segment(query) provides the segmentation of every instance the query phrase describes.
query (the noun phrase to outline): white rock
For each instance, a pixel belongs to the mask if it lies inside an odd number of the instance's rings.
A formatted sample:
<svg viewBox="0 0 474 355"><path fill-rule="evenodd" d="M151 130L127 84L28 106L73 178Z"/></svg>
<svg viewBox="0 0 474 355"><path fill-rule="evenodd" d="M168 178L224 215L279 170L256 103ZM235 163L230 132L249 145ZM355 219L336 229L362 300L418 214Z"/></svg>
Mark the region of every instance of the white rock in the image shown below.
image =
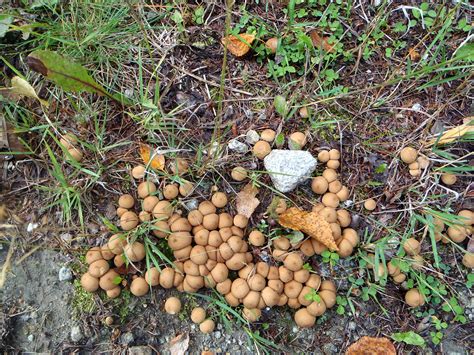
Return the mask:
<svg viewBox="0 0 474 355"><path fill-rule="evenodd" d="M242 153L243 154L247 152L248 152L249 148L246 144L241 142L236 139L233 139L229 141L228 146L229 149L238 153Z"/></svg>
<svg viewBox="0 0 474 355"><path fill-rule="evenodd" d="M264 166L269 173L275 188L281 192L288 192L293 190L301 183L310 178L312 173L315 169L317 164L316 160L309 152L300 150L272 150L272 152L264 158Z"/></svg>
<svg viewBox="0 0 474 355"><path fill-rule="evenodd" d="M73 342L79 342L83 337L83 335L80 327L76 325L71 328L70 337Z"/></svg>
<svg viewBox="0 0 474 355"><path fill-rule="evenodd" d="M59 280L59 281L63 282L72 280L73 276L71 270L68 268L64 266L59 270L58 276Z"/></svg>
<svg viewBox="0 0 474 355"><path fill-rule="evenodd" d="M249 130L246 134L246 142L249 144L253 145L257 142L259 141L260 137L258 133L254 130Z"/></svg>

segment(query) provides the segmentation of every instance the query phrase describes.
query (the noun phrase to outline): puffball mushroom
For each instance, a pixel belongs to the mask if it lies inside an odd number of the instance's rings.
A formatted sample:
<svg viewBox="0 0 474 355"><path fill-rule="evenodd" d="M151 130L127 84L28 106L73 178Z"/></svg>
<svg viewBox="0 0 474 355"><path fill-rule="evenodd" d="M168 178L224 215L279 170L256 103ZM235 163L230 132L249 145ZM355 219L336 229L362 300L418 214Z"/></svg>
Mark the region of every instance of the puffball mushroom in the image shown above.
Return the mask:
<svg viewBox="0 0 474 355"><path fill-rule="evenodd" d="M474 268L474 253L470 253L468 252L464 254L462 261L463 265L467 267L468 268Z"/></svg>
<svg viewBox="0 0 474 355"><path fill-rule="evenodd" d="M312 327L315 323L316 319L312 314L310 314L306 308L302 308L298 310L297 310L294 316L295 321L299 328L308 328Z"/></svg>
<svg viewBox="0 0 474 355"><path fill-rule="evenodd" d="M126 244L126 240L125 239L122 235L118 234L115 234L110 237L108 241L107 246L110 251L116 255L120 254L123 252L123 248Z"/></svg>
<svg viewBox="0 0 474 355"><path fill-rule="evenodd" d="M364 203L364 208L369 211L372 211L376 209L377 205L375 200L371 198L369 199L367 199Z"/></svg>
<svg viewBox="0 0 474 355"><path fill-rule="evenodd" d="M244 167L237 166L232 169L231 174L232 179L239 182L244 180L248 177L247 172Z"/></svg>
<svg viewBox="0 0 474 355"><path fill-rule="evenodd" d="M78 140L76 136L71 133L65 133L60 139L60 143L64 148L68 149L75 146L77 144Z"/></svg>
<svg viewBox="0 0 474 355"><path fill-rule="evenodd" d="M303 260L300 254L296 253L291 253L285 258L284 263L285 267L291 271L297 271L302 269L303 265Z"/></svg>
<svg viewBox="0 0 474 355"><path fill-rule="evenodd" d="M327 192L329 185L328 181L323 177L321 176L317 176L312 179L311 187L313 192L317 194L323 194Z"/></svg>
<svg viewBox="0 0 474 355"><path fill-rule="evenodd" d="M330 183L334 181L337 180L338 176L337 172L333 169L327 168L323 171L322 176L328 181L326 182Z"/></svg>
<svg viewBox="0 0 474 355"><path fill-rule="evenodd" d="M444 184L450 186L448 185L453 185L456 183L457 179L456 175L448 173L443 173L441 176L441 180Z"/></svg>
<svg viewBox="0 0 474 355"><path fill-rule="evenodd" d="M107 297L111 299L117 298L120 294L121 292L121 288L118 286L110 290L107 290L106 293Z"/></svg>
<svg viewBox="0 0 474 355"><path fill-rule="evenodd" d="M179 187L179 194L181 194L181 196L186 197L190 195L194 188L194 184L188 181L185 181L183 180Z"/></svg>
<svg viewBox="0 0 474 355"><path fill-rule="evenodd" d="M329 153L329 159L332 160L339 160L341 155L340 154L339 150L335 149L331 149L328 153Z"/></svg>
<svg viewBox="0 0 474 355"><path fill-rule="evenodd" d="M323 163L324 163L328 162L330 158L329 151L325 150L323 150L318 153L317 160Z"/></svg>
<svg viewBox="0 0 474 355"><path fill-rule="evenodd" d="M238 214L234 216L234 220L233 221L235 226L236 226L243 229L247 226L248 222L248 218L246 216L239 214Z"/></svg>
<svg viewBox="0 0 474 355"><path fill-rule="evenodd" d="M132 169L131 173L134 179L141 179L145 177L146 169L143 165L137 165Z"/></svg>
<svg viewBox="0 0 474 355"><path fill-rule="evenodd" d="M97 260L90 264L89 269L88 267L88 272L91 276L95 278L99 278L105 274L109 269L109 265L108 261L104 260Z"/></svg>
<svg viewBox="0 0 474 355"><path fill-rule="evenodd" d="M222 192L217 192L213 194L211 198L211 202L218 208L222 208L225 207L228 201L226 194Z"/></svg>
<svg viewBox="0 0 474 355"><path fill-rule="evenodd" d="M457 215L461 217L460 220L461 220L460 222L466 225L473 225L474 223L474 212L464 209L466 210L463 210L459 211Z"/></svg>
<svg viewBox="0 0 474 355"><path fill-rule="evenodd" d="M169 314L174 315L180 312L181 310L181 301L176 297L169 297L166 301L164 307L165 311Z"/></svg>
<svg viewBox="0 0 474 355"><path fill-rule="evenodd" d="M262 131L260 136L262 140L267 142L272 143L274 140L276 136L276 132L274 130L270 129L266 129Z"/></svg>
<svg viewBox="0 0 474 355"><path fill-rule="evenodd" d="M145 182L140 183L137 188L137 193L139 197L143 199L148 196L154 194L156 191L156 186L153 182L147 181L143 181Z"/></svg>
<svg viewBox="0 0 474 355"><path fill-rule="evenodd" d="M119 207L126 208L124 209L129 209L133 208L135 202L133 197L129 194L125 194L119 197L118 203Z"/></svg>
<svg viewBox="0 0 474 355"><path fill-rule="evenodd" d="M120 218L120 224L121 228L125 231L128 231L133 229L138 225L139 219L136 213L135 213L131 211L126 211L128 212L123 213L121 217Z"/></svg>
<svg viewBox="0 0 474 355"><path fill-rule="evenodd" d="M113 270L110 269L110 270L103 275L99 280L99 287L106 291L115 288L117 285L116 281L120 279L120 275Z"/></svg>
<svg viewBox="0 0 474 355"><path fill-rule="evenodd" d="M193 323L198 324L202 323L206 318L206 312L204 308L200 307L197 307L192 310L191 315L190 317Z"/></svg>
<svg viewBox="0 0 474 355"><path fill-rule="evenodd" d="M347 187L343 185L340 191L336 193L336 195L339 199L342 202L346 201L349 197L349 191Z"/></svg>
<svg viewBox="0 0 474 355"><path fill-rule="evenodd" d="M138 297L144 296L144 295L148 293L149 289L149 285L143 277L136 277L131 283L130 288L130 292L134 295Z"/></svg>
<svg viewBox="0 0 474 355"><path fill-rule="evenodd" d="M160 274L159 270L155 267L149 268L146 272L144 277L146 282L151 286L155 286L159 285Z"/></svg>
<svg viewBox="0 0 474 355"><path fill-rule="evenodd" d="M179 189L177 185L175 184L168 184L170 185L166 185L163 189L163 195L167 200L171 200L177 197L179 193Z"/></svg>
<svg viewBox="0 0 474 355"><path fill-rule="evenodd" d="M177 158L175 161L170 164L171 172L172 170L173 174L182 175L186 174L189 168L189 165L187 160L183 158Z"/></svg>
<svg viewBox="0 0 474 355"><path fill-rule="evenodd" d="M92 248L88 250L85 256L85 260L88 265L89 263L89 265L98 260L99 260L103 259L100 247L92 247Z"/></svg>
<svg viewBox="0 0 474 355"><path fill-rule="evenodd" d="M265 42L265 47L273 54L275 54L277 50L278 44L278 39L277 37L273 37L269 39Z"/></svg>
<svg viewBox="0 0 474 355"><path fill-rule="evenodd" d="M301 132L294 132L289 136L289 140L288 145L289 145L289 149L294 150L299 150L303 148L306 144L307 143L307 139L305 134Z"/></svg>
<svg viewBox="0 0 474 355"><path fill-rule="evenodd" d="M253 148L253 153L258 159L262 160L271 152L271 148L270 144L266 141L261 140L257 142L256 142Z"/></svg>
<svg viewBox="0 0 474 355"><path fill-rule="evenodd" d="M124 253L128 259L132 262L138 262L144 259L146 254L144 245L141 243L136 241L130 244L126 244L124 248Z"/></svg>
<svg viewBox="0 0 474 355"><path fill-rule="evenodd" d="M215 322L211 319L206 319L201 323L199 327L201 332L205 334L208 334L212 332L215 328Z"/></svg>
<svg viewBox="0 0 474 355"><path fill-rule="evenodd" d="M328 192L323 195L321 202L327 207L337 208L339 204L340 201L336 194L329 192Z"/></svg>
<svg viewBox="0 0 474 355"><path fill-rule="evenodd" d="M339 168L340 167L340 163L339 160L329 160L326 164L327 168L330 168L335 170Z"/></svg>
<svg viewBox="0 0 474 355"><path fill-rule="evenodd" d="M403 245L403 248L407 254L412 256L415 255L419 254L421 250L421 247L420 242L413 238L408 238Z"/></svg>
<svg viewBox="0 0 474 355"><path fill-rule="evenodd" d="M414 148L410 147L406 147L402 149L400 153L400 157L403 162L407 164L410 164L416 161L418 154L416 150Z"/></svg>
<svg viewBox="0 0 474 355"><path fill-rule="evenodd" d="M90 275L90 274L86 272L86 273L82 275L81 280L81 285L86 292L96 292L99 287L99 279Z"/></svg>
<svg viewBox="0 0 474 355"><path fill-rule="evenodd" d="M260 231L256 230L254 230L249 234L248 239L250 244L256 246L263 246L265 243L265 236Z"/></svg>
<svg viewBox="0 0 474 355"><path fill-rule="evenodd" d="M300 117L304 119L308 118L310 113L308 107L304 106L299 109L299 113Z"/></svg>
<svg viewBox="0 0 474 355"><path fill-rule="evenodd" d="M468 234L468 232L465 227L464 227L457 225L452 225L447 229L447 233L449 237L453 242L458 243L462 243L466 238Z"/></svg>
<svg viewBox="0 0 474 355"><path fill-rule="evenodd" d="M242 311L243 318L250 322L256 322L261 316L261 310L257 308L249 309L245 307L244 307Z"/></svg>
<svg viewBox="0 0 474 355"><path fill-rule="evenodd" d="M420 293L418 289L414 288L409 290L408 290L406 294L405 295L405 300L408 305L413 308L424 305L425 301L424 296Z"/></svg>

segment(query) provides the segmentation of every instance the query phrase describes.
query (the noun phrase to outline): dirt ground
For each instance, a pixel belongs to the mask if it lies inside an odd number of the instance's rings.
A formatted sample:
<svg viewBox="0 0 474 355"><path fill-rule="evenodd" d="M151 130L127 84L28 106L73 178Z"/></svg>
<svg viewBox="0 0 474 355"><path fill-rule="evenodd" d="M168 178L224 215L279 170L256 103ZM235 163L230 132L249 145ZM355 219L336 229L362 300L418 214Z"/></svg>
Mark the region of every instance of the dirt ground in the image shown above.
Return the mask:
<svg viewBox="0 0 474 355"><path fill-rule="evenodd" d="M27 36L17 28L0 37L0 49L4 50L1 88L19 71L33 83L40 97L50 99L50 107L43 107L34 99L0 101L0 108L9 128L10 151L22 151L12 157L0 154L0 265L10 264L4 287L0 289L0 350L7 352L123 353L142 354L176 352L175 342L191 353L344 353L348 346L363 336L390 337L396 333L414 331L426 341L425 348L396 341L397 353L473 354L474 294L468 281L473 272L462 265L462 259L472 242L470 235L459 245L439 243L436 252L431 247L428 228L414 216L427 216L433 210L452 215L463 209L473 210L472 135L445 146L430 147L425 143L435 134L462 124L472 113L472 64L453 60L455 51L473 31L462 29L463 19L472 24L472 8L460 2L431 4L438 15L431 29L419 23L400 32L395 27L407 22L397 2L358 1L347 12L339 0L326 26L318 13L304 14L304 4L297 5L298 20L306 29L317 28L325 35L335 35L345 48L324 54L325 61L311 62L307 51L295 65L299 72L276 77L269 74L269 66L285 63L285 54L262 56L260 47L269 36L296 37L289 29L288 1L237 1L229 15L231 27L260 34L250 53L240 59L224 51L220 42L226 27L226 6L224 2L177 1L120 3L86 1L58 2L45 8L14 1L7 7L19 27L35 22L38 29ZM208 303L200 297L158 288L140 299L125 291L115 300L82 291L79 280L85 271L84 254L90 247L103 245L111 233L104 220L119 225L116 209L119 195L136 191L136 183L130 176L130 168L141 163L137 144L144 141L164 151L170 161L178 155L193 161L188 179L197 186L192 195L178 200L183 207L209 197L214 186L228 194L232 202L243 185L232 180L229 171L238 164L253 172L252 179L260 184L260 205L249 222L253 229L265 222L274 229L276 222L265 213L276 193L261 161L251 155L230 151L228 141L237 138L243 142L248 131L270 128L287 136L298 129L308 135L305 149L316 156L323 147L341 150L341 179L352 195L344 207L352 213L352 227L357 230L362 242L352 257L331 264L318 255L306 260L314 272L335 282L340 300L309 329L298 329L293 319L294 311L286 307L264 309L258 322L243 325L217 307L212 308L212 316L219 320L215 331L205 336L189 319L191 308ZM28 68L25 58L35 48L50 48L83 64L100 84L133 100L134 105L127 108L94 93L67 93ZM434 290L425 306L412 311L403 300L409 285L375 281L373 270L367 267L368 254L381 252L387 260L400 254L399 240L411 234L423 240L424 269L406 271L414 283L433 279ZM59 131L78 134L85 153L79 169L65 160L55 140ZM431 166L417 179L399 159L400 149L410 144L429 158ZM308 210L318 201L308 180L286 196L288 203ZM177 317L164 313L164 300L173 295L182 298L183 310ZM463 322L452 311L444 312L436 291L459 302ZM273 104L275 95L284 95L290 108L287 116L279 114ZM454 172L458 182L446 187L438 180L441 172ZM446 323L439 344L432 342L436 319ZM269 260L272 251L253 248L255 260ZM223 154L212 160L210 142L216 137ZM378 207L372 214L362 207L368 197L376 198ZM309 1L306 9L328 10L329 6ZM302 118L298 110L305 105L311 109L311 118ZM282 43L282 49L295 56L296 45ZM452 23L444 20L442 7L453 12ZM204 24L197 20L199 7L204 8ZM319 163L315 175L321 175L324 165ZM442 266L435 266L435 254L442 260ZM413 48L420 56L409 60ZM419 0L404 5L421 7ZM227 72L221 77L223 62ZM69 202L79 197L80 204Z"/></svg>

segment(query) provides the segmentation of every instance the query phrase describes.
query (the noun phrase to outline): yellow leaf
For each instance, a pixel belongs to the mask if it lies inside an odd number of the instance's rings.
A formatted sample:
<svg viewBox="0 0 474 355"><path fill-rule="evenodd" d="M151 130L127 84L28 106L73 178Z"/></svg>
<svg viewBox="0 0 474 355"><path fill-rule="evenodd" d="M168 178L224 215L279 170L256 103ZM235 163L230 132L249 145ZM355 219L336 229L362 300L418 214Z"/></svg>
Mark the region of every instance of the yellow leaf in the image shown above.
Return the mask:
<svg viewBox="0 0 474 355"><path fill-rule="evenodd" d="M140 152L140 155L145 164L155 170L163 170L165 166L165 159L164 155L158 154L149 145L140 143L140 149L139 147Z"/></svg>
<svg viewBox="0 0 474 355"><path fill-rule="evenodd" d="M466 134L474 131L474 125L471 121L472 117L468 117L463 124L453 128L443 133L438 141L438 138L432 139L428 142L428 146L434 145L436 143L439 145L450 143L462 137Z"/></svg>
<svg viewBox="0 0 474 355"><path fill-rule="evenodd" d="M43 106L48 107L49 103L43 99L39 98L34 88L25 80L18 76L16 76L11 79L11 86L10 91L20 96L24 96L28 97L33 98L39 101Z"/></svg>
<svg viewBox="0 0 474 355"><path fill-rule="evenodd" d="M234 56L239 57L244 56L250 50L250 46L255 39L255 35L251 34L242 33L237 36L231 35L225 36L227 37L222 38L221 42Z"/></svg>
<svg viewBox="0 0 474 355"><path fill-rule="evenodd" d="M249 183L237 194L236 205L237 213L245 216L249 219L253 213L260 203L260 201L256 197L259 191L256 187Z"/></svg>
<svg viewBox="0 0 474 355"><path fill-rule="evenodd" d="M320 215L316 212L306 212L295 207L291 207L284 212L279 216L279 224L286 228L303 232L323 244L328 248L333 251L339 250L335 242L330 225L325 218Z"/></svg>

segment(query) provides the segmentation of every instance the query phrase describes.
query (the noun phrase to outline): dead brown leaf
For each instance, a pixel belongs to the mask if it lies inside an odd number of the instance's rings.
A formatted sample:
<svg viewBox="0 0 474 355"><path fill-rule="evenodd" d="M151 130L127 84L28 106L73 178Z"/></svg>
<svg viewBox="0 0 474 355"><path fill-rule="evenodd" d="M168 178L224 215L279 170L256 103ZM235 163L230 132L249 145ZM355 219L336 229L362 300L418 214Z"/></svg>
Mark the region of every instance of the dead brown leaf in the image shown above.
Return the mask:
<svg viewBox="0 0 474 355"><path fill-rule="evenodd" d="M473 121L474 117L468 117L464 119L464 123L458 126L453 128L446 131L438 138L433 139L428 142L428 146L434 145L435 143L439 145L450 143L460 138L469 133L474 132L474 125Z"/></svg>
<svg viewBox="0 0 474 355"><path fill-rule="evenodd" d="M236 205L237 213L245 216L249 219L253 213L260 203L259 199L255 197L259 191L256 187L251 184L253 183L249 183L237 194Z"/></svg>
<svg viewBox="0 0 474 355"><path fill-rule="evenodd" d="M328 37L321 37L316 30L312 30L309 34L313 44L313 46L317 48L321 48L325 51L330 53L334 52L334 46L328 43Z"/></svg>
<svg viewBox="0 0 474 355"><path fill-rule="evenodd" d="M372 337L364 336L350 346L346 351L345 355L396 355L396 350L392 342L388 338L382 337L378 338L376 337Z"/></svg>
<svg viewBox="0 0 474 355"><path fill-rule="evenodd" d="M158 154L156 154L153 148L146 144L141 143L139 149L140 155L145 164L155 170L163 170L165 166L165 159L164 155Z"/></svg>
<svg viewBox="0 0 474 355"><path fill-rule="evenodd" d="M414 48L412 47L413 48L409 48L409 56L412 62L417 62L421 57L420 53Z"/></svg>
<svg viewBox="0 0 474 355"><path fill-rule="evenodd" d="M250 50L250 46L255 39L255 35L246 33L242 33L237 36L231 35L225 36L227 37L222 38L221 42L233 55L237 57L241 57L245 55Z"/></svg>
<svg viewBox="0 0 474 355"><path fill-rule="evenodd" d="M182 355L186 354L187 351L189 346L189 334L187 333L182 333L177 336L170 341L169 346L169 350L172 355Z"/></svg>
<svg viewBox="0 0 474 355"><path fill-rule="evenodd" d="M328 248L333 251L339 250L335 242L330 225L326 220L316 212L309 212L301 210L295 207L291 207L284 212L279 217L279 224L286 228L300 231L310 236L326 246Z"/></svg>

